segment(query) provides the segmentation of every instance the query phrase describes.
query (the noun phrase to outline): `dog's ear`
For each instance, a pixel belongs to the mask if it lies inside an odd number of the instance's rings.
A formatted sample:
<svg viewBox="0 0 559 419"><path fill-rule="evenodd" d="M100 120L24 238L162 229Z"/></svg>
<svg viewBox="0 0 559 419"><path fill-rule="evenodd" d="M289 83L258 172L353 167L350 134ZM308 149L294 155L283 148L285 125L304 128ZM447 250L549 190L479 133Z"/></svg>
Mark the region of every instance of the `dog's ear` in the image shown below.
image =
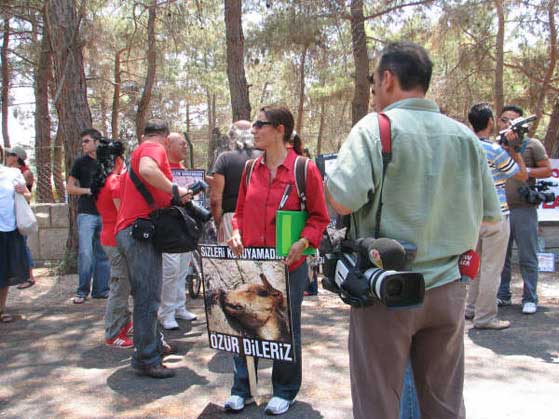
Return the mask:
<svg viewBox="0 0 559 419"><path fill-rule="evenodd" d="M267 278L264 274L260 274L260 277L265 287L271 290L274 290L273 286L270 283L267 279Z"/></svg>

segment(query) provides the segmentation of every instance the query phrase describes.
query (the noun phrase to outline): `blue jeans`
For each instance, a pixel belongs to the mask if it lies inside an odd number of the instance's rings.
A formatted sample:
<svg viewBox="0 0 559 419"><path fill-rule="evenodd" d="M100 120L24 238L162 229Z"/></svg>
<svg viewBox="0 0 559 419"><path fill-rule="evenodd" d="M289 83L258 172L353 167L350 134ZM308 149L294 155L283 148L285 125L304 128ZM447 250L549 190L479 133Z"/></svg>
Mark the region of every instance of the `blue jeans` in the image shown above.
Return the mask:
<svg viewBox="0 0 559 419"><path fill-rule="evenodd" d="M26 251L27 258L29 266L30 269L34 268L34 260L33 262L32 254L27 244L27 236L24 236L24 240Z"/></svg>
<svg viewBox="0 0 559 419"><path fill-rule="evenodd" d="M420 419L420 409L417 397L414 381L413 373L410 361L408 359L405 372L402 393L400 401L400 419Z"/></svg>
<svg viewBox="0 0 559 419"><path fill-rule="evenodd" d="M161 363L161 343L159 325L157 317L161 294L162 272L162 255L154 247L151 241L137 241L130 234L132 225L118 232L116 238L120 252L124 255L128 268L128 276L131 292L134 302L133 314L134 336L133 335L135 349L133 354L131 363L134 368L143 368Z"/></svg>
<svg viewBox="0 0 559 419"><path fill-rule="evenodd" d="M110 263L100 243L100 235L102 224L100 216L89 214L78 214L77 221L79 246L78 251L78 267L79 283L77 291L77 295L83 297L87 297L91 291L92 296L95 298L108 296L109 290L110 268ZM91 280L93 276L93 286L91 290Z"/></svg>
<svg viewBox="0 0 559 419"><path fill-rule="evenodd" d="M274 361L272 375L273 395L288 400L294 400L300 388L302 380L301 337L301 308L304 291L307 285L308 271L307 263L306 262L294 271L289 273L289 295L296 362ZM245 357L234 356L234 382L230 393L245 398L251 397L250 390L248 372ZM255 367L257 368L259 358L255 358Z"/></svg>
<svg viewBox="0 0 559 419"><path fill-rule="evenodd" d="M510 209L510 235L505 262L501 275L501 281L497 296L498 298L507 300L511 298L510 284L511 280L511 258L513 241L516 241L518 249L520 271L524 282L522 303L530 302L537 303L538 261L537 257L538 241L538 231L537 207L523 207Z"/></svg>

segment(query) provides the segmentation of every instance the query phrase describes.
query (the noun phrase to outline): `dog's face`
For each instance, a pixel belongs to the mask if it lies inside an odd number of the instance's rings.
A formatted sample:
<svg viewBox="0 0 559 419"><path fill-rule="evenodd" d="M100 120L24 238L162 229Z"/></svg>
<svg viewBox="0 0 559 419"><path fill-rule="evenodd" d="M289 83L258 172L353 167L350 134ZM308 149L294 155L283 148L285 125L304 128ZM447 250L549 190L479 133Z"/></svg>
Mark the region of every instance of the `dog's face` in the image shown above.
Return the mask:
<svg viewBox="0 0 559 419"><path fill-rule="evenodd" d="M252 329L256 329L262 327L278 309L285 309L285 303L283 294L279 291L271 286L264 275L260 274L262 284L247 284L226 293L222 293L220 297L222 307L226 315L236 320L245 327Z"/></svg>

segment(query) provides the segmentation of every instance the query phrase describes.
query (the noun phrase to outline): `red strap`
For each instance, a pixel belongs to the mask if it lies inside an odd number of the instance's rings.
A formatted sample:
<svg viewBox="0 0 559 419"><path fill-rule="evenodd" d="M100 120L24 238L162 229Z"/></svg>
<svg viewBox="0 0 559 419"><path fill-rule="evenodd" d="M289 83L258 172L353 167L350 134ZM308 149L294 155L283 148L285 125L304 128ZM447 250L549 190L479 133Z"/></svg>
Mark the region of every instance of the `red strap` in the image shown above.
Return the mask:
<svg viewBox="0 0 559 419"><path fill-rule="evenodd" d="M391 129L390 120L386 114L382 113L378 113L378 121L383 154L384 153L391 153Z"/></svg>

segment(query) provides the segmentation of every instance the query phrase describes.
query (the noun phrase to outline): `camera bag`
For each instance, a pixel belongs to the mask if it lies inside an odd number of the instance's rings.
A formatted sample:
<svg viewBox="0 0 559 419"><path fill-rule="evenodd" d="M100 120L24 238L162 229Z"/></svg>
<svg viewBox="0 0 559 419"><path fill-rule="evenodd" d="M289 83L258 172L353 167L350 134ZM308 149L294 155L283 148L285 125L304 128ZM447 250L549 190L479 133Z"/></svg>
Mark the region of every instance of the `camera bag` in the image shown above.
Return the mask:
<svg viewBox="0 0 559 419"><path fill-rule="evenodd" d="M203 227L202 222L194 219L183 206L173 205L163 208L155 208L155 203L153 197L135 173L131 166L129 172L130 177L137 189L146 201L150 207L154 209L150 214L149 219L141 218L137 219L133 225L132 234L135 239L140 240L151 240L155 248L162 253L183 253L195 250L203 231ZM176 189L174 189L173 203L179 203L179 198ZM150 222L154 228L149 227Z"/></svg>

